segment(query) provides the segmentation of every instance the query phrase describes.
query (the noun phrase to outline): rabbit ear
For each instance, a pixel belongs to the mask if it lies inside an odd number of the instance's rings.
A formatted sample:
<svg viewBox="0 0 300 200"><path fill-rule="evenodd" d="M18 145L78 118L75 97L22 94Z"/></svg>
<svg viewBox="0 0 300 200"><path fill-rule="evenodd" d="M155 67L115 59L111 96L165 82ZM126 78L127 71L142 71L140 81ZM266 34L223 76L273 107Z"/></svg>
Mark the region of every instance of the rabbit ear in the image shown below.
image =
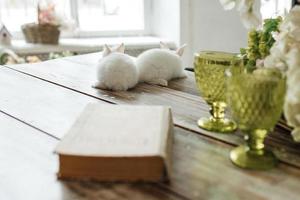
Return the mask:
<svg viewBox="0 0 300 200"><path fill-rule="evenodd" d="M103 50L102 56L104 57L110 54L112 51L110 48L110 46L109 48L107 44L105 44Z"/></svg>
<svg viewBox="0 0 300 200"><path fill-rule="evenodd" d="M184 50L187 45L188 44L185 44L183 45L179 48L176 50L176 54L179 54L177 55L182 56L184 52Z"/></svg>
<svg viewBox="0 0 300 200"><path fill-rule="evenodd" d="M163 49L168 49L169 51L169 48L164 42L160 41L160 48Z"/></svg>
<svg viewBox="0 0 300 200"><path fill-rule="evenodd" d="M120 53L124 53L125 51L125 46L123 42L122 44L121 44L117 47L115 51Z"/></svg>

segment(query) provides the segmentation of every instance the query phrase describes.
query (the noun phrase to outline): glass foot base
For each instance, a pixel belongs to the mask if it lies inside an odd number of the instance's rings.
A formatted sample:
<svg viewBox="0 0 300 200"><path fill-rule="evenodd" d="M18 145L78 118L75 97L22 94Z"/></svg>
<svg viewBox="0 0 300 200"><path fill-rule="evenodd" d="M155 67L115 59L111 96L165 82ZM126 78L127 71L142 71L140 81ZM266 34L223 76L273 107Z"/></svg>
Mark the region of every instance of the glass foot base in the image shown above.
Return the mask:
<svg viewBox="0 0 300 200"><path fill-rule="evenodd" d="M244 168L261 170L265 170L270 169L276 166L278 161L277 160L275 156L271 151L263 150L261 154L261 155L256 154L250 152L248 147L246 146L239 146L231 151L230 154L230 158L233 163L239 167Z"/></svg>
<svg viewBox="0 0 300 200"><path fill-rule="evenodd" d="M230 133L234 132L237 128L237 127L236 123L231 120L225 118L220 120L215 120L212 118L200 118L198 121L198 126L203 129L210 131L212 131L222 133Z"/></svg>

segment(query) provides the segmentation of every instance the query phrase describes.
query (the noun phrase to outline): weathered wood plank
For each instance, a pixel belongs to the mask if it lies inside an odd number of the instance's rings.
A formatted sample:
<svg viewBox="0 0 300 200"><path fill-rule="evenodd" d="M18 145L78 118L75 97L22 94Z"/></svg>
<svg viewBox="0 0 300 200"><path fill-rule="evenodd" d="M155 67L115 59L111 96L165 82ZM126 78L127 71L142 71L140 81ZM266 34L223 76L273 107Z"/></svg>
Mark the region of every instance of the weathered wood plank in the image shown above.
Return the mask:
<svg viewBox="0 0 300 200"><path fill-rule="evenodd" d="M208 115L208 107L200 97L182 92L173 90L168 88L156 87L146 84L140 84L133 90L121 92L115 92L95 89L91 87L95 80L95 69L93 66L89 66L73 63L62 60L60 61L49 61L42 64L44 65L39 64L11 66L9 67L52 82L73 90L82 92L82 93L110 102L120 104L129 104L134 105L139 104L162 105L166 105L171 106L173 111L175 124L185 127L194 131L200 131L196 124L196 120L202 116ZM224 134L222 135L218 134L218 137L222 138L227 141L232 143L237 142L235 143L241 142L241 138ZM212 136L210 137L215 137L216 134L203 130L203 133Z"/></svg>
<svg viewBox="0 0 300 200"><path fill-rule="evenodd" d="M203 138L203 136L176 129L179 134L175 135L174 156L174 160L178 161L174 167L174 173L177 177L172 177L172 180L179 180L173 182L172 186L178 191L185 193L190 193L194 199L206 197L202 199L279 199L283 198L290 199L298 198L300 192L300 186L297 186L299 178L299 170L281 164L278 168L272 170L267 172L251 171L243 170L233 166L228 157L230 149L233 148L226 144L210 139ZM283 190L283 186L295 190L295 196L288 192Z"/></svg>
<svg viewBox="0 0 300 200"><path fill-rule="evenodd" d="M170 185L161 184L160 187L173 192L192 199L216 199L220 198L227 199L294 199L299 196L300 184L300 170L281 163L278 168L267 172L251 171L238 169L232 165L228 158L228 154L232 146L179 128L175 129L175 142L173 152L173 165ZM0 110L10 107L6 111L15 116L33 125L47 133L53 135L60 137L67 131L77 116L71 109L64 109L63 106L69 106L76 110L81 108L79 105L94 101L95 99L80 94L28 76L8 69L0 69L0 84L7 82L11 89L15 91L14 93L8 93L0 89L1 94L0 99ZM57 118L64 119L66 125L54 124ZM7 99L12 99L12 105L18 105L17 109L7 103ZM18 98L16 94L26 94L26 99ZM37 97L43 94L43 102ZM41 90L47 90L48 94L44 94ZM21 110L27 110L29 113L25 114ZM54 123L48 127L46 123ZM31 107L30 112L26 107ZM54 92L53 97L49 98ZM75 103L71 100L76 99ZM7 130L8 133L14 132ZM86 190L90 190L88 186Z"/></svg>
<svg viewBox="0 0 300 200"><path fill-rule="evenodd" d="M243 139L240 133L234 134L219 134L199 129L196 124L197 119L208 114L208 107L204 101L198 96L168 88L167 88L145 84L139 84L135 89L125 92L116 92L100 90L97 90L91 87L95 80L96 73L95 64L95 60L89 59L84 59L86 56L79 56L80 60L76 57L67 58L59 60L48 61L41 64L27 65L18 65L10 66L10 68L38 77L70 89L110 102L118 104L141 104L164 105L171 106L174 116L174 121L177 126L226 142L234 145L241 144ZM284 162L289 163L300 168L300 144L293 142L290 134L285 132L276 130L267 137L266 142L269 148L272 148L278 157ZM86 62L90 65L78 64L80 62ZM76 60L76 62L71 62L72 58Z"/></svg>
<svg viewBox="0 0 300 200"><path fill-rule="evenodd" d="M15 75L9 70L4 68L0 68L1 85L0 90L1 105L0 110L13 115L21 119L34 126L57 133L57 137L65 134L62 131L70 127L73 122L70 118L77 117L85 106L90 102L95 102L98 100L67 90L37 79L33 79L24 75ZM48 119L51 120L40 123L40 118L46 115L57 117ZM61 93L61 90L65 90L66 92Z"/></svg>
<svg viewBox="0 0 300 200"><path fill-rule="evenodd" d="M1 113L0 114L0 158L1 162L0 167L0 199L7 200L14 200L18 199L29 200L39 199L48 200L61 200L76 199L81 200L92 199L105 199L109 200L116 199L137 199L135 200L146 199L152 200L159 199L184 199L171 194L152 184L103 184L92 182L65 182L56 180L56 175L58 164L57 156L52 153L59 140L45 134Z"/></svg>

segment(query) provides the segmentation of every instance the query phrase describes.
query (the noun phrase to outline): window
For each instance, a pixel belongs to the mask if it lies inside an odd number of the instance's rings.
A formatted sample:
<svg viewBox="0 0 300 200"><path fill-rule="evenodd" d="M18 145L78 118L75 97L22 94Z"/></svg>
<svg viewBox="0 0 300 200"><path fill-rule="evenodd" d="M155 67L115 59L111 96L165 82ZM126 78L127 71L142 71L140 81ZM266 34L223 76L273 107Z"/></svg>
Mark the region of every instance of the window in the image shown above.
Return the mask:
<svg viewBox="0 0 300 200"><path fill-rule="evenodd" d="M0 0L0 21L6 25L8 29L12 32L19 32L20 30L21 25L32 22L37 22L37 8L38 0ZM70 17L70 11L69 9L70 7L67 0L60 0L58 5L57 8L59 13L65 13L63 14L67 16L65 17Z"/></svg>
<svg viewBox="0 0 300 200"><path fill-rule="evenodd" d="M96 31L102 30L106 31L111 30L144 30L143 1L139 0L110 0L106 1L102 0L78 0L78 16L79 27L84 30ZM93 16L93 19L90 17Z"/></svg>
<svg viewBox="0 0 300 200"><path fill-rule="evenodd" d="M65 18L71 19L75 22L76 30L68 34L70 36L91 36L114 35L146 34L147 23L145 13L145 9L151 7L148 5L150 1L144 0L51 0L56 4L56 8L59 13L63 14ZM20 33L21 29L20 28L23 24L37 21L37 5L40 0L0 0L0 19L12 33Z"/></svg>

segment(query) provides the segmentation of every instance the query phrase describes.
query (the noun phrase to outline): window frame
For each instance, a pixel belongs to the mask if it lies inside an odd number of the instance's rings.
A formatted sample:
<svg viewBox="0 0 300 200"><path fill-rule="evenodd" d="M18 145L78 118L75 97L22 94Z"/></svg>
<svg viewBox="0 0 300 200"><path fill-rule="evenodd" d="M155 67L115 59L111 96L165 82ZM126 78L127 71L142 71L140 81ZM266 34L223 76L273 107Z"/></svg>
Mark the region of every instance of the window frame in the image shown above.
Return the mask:
<svg viewBox="0 0 300 200"><path fill-rule="evenodd" d="M151 31L151 21L152 5L152 1L147 0L143 0L144 2L144 29L142 30L123 30L101 31L90 31L80 30L79 22L78 9L78 2L73 0L70 0L70 13L72 18L75 22L75 30L71 32L66 32L62 31L60 37L63 38L82 38L109 37L130 36L141 36L150 35ZM20 27L20 31L16 31L12 32L13 38L18 39L25 39Z"/></svg>

